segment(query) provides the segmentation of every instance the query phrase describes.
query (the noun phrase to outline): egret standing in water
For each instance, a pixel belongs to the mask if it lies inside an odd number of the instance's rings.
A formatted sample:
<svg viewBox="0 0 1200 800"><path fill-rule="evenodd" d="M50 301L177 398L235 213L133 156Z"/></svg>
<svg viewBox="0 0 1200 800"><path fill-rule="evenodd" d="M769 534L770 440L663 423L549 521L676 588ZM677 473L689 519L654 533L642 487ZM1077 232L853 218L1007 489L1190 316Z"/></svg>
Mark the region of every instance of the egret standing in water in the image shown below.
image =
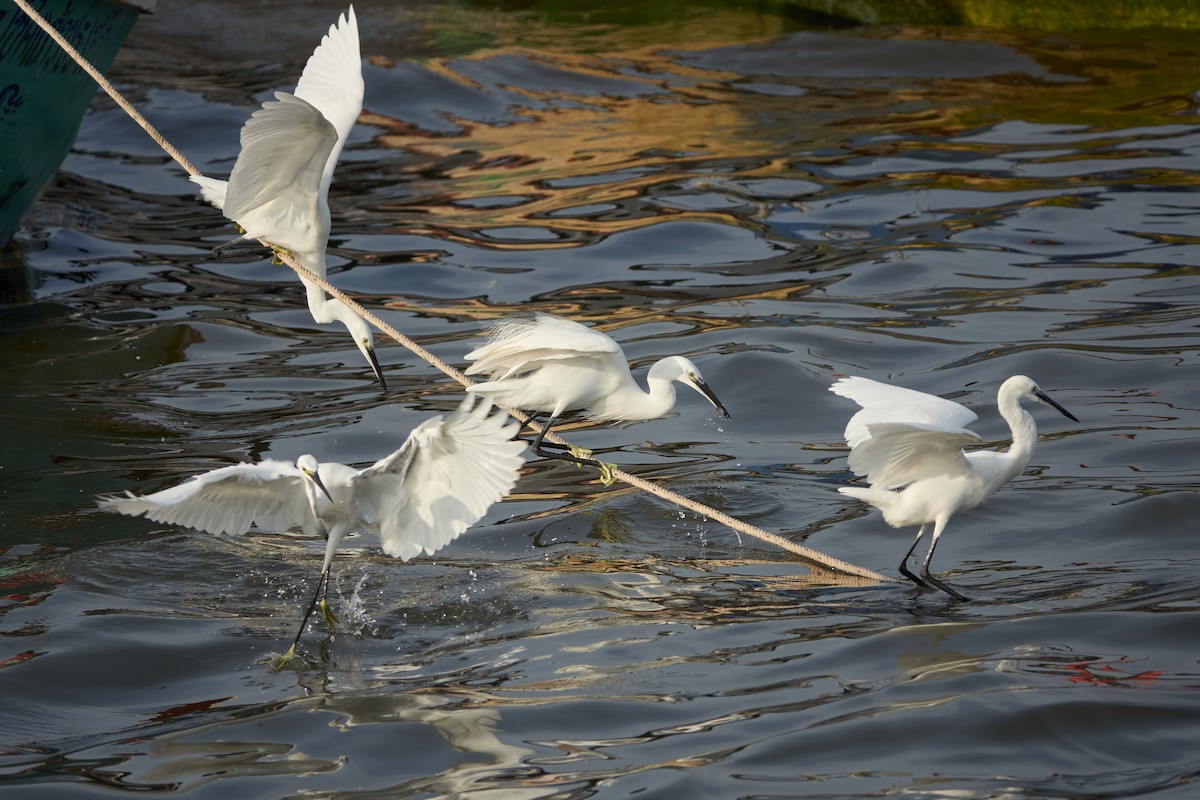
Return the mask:
<svg viewBox="0 0 1200 800"><path fill-rule="evenodd" d="M202 196L245 230L243 235L214 249L219 254L262 240L290 253L305 267L321 277L327 276L326 251L331 223L328 194L335 166L348 136L361 111L364 88L356 17L352 5L347 14L341 15L309 59L294 93L279 92L250 117L241 130L241 150L228 181L195 175L190 179L201 187ZM348 330L386 393L386 384L377 360L370 326L341 301L327 296L320 287L302 277L311 314L318 324L342 323Z"/></svg>
<svg viewBox="0 0 1200 800"><path fill-rule="evenodd" d="M586 464L594 463L571 455L548 453L543 448L543 436L564 412L578 409L591 419L635 421L662 417L674 407L676 399L675 381L700 392L726 419L731 415L704 381L698 368L689 359L675 355L659 360L649 369L646 392L632 378L626 357L618 343L605 334L565 318L540 313L531 318L504 319L488 327L489 342L465 355L467 360L475 362L465 371L469 375L487 374L491 380L468 387L467 391L487 397L498 405L530 412L549 412L549 416L531 448L539 455Z"/></svg>
<svg viewBox="0 0 1200 800"><path fill-rule="evenodd" d="M829 390L854 401L862 407L848 422L844 435L850 447L849 466L856 475L867 477L870 487L841 487L838 491L877 507L891 527L920 526L915 539L899 565L899 572L920 586L931 585L962 601L967 598L928 572L935 547L952 515L978 506L1029 465L1036 442L1037 428L1033 417L1019 405L1024 399L1050 406L1075 422L1079 421L1025 376L1012 376L1002 384L998 393L998 410L1011 429L1012 443L1007 452L979 451L964 453L962 448L982 442L981 437L965 427L978 417L972 410L947 399L858 377L840 378ZM935 528L918 577L908 570L907 563L930 523Z"/></svg>
<svg viewBox="0 0 1200 800"><path fill-rule="evenodd" d="M214 533L243 534L256 524L261 528L280 531L296 526L310 536L323 535L327 541L321 574L287 658L292 656L319 597L327 620L333 625L327 602L330 567L338 544L347 533L357 530L377 530L383 551L405 561L422 553L432 554L456 538L482 517L490 506L509 492L517 480L525 443L514 439L519 426L487 402L468 396L447 420L437 416L416 427L398 450L365 470L331 462L318 463L312 455L301 456L296 463L274 460L224 467L194 477L179 485L145 496L107 496L99 499L101 509Z"/></svg>

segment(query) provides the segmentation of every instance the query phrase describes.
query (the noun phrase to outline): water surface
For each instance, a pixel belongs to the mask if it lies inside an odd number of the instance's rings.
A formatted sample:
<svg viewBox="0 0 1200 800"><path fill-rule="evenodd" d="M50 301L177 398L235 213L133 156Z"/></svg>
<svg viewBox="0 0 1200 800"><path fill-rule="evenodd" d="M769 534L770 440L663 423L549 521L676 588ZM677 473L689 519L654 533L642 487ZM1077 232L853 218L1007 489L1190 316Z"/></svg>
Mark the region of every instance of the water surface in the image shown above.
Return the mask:
<svg viewBox="0 0 1200 800"><path fill-rule="evenodd" d="M312 324L297 280L265 259L216 260L209 250L236 233L217 212L197 204L182 172L109 101L97 98L71 155L6 256L1 358L6 415L0 605L0 784L19 797L109 796L115 790L188 793L190 797L876 797L1190 797L1197 772L1200 594L1195 541L1197 386L1196 94L1199 55L1189 33L1157 31L1063 34L900 26L815 31L781 16L707 8L659 17L428 2L360 4L367 98L332 187L331 279L439 355L459 365L489 319L537 309L593 323L620 340L638 372L668 353L693 357L734 416L722 421L690 393L666 419L621 426L569 425L567 437L638 473L793 540L891 575L911 537L835 491L850 479L840 435L854 405L825 391L838 375L859 374L954 398L974 408L989 443L1007 437L993 400L1004 377L1028 373L1082 422L1035 409L1043 436L1029 469L982 508L953 520L933 565L970 603L896 583L856 588L819 582L787 554L569 465L532 460L515 494L438 556L401 564L356 538L334 568L338 633L311 624L302 661L275 672L321 561L321 543L265 532L234 539L99 514L96 493L163 488L197 472L246 459L318 457L355 464L377 460L424 418L458 404L456 385L396 344L379 346L392 394L383 398L342 329ZM290 88L337 9L324 5L212 3L172 4L140 22L112 75L153 122L206 173L228 173L243 120L277 88Z"/></svg>

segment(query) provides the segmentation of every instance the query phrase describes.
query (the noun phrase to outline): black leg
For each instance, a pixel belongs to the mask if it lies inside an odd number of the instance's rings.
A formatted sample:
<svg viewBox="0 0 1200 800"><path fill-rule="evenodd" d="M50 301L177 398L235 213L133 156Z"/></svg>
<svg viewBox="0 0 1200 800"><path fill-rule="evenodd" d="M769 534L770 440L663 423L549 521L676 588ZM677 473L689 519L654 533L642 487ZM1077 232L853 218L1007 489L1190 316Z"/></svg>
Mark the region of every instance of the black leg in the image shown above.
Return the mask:
<svg viewBox="0 0 1200 800"><path fill-rule="evenodd" d="M922 525L919 530L912 544L900 562L898 569L901 574L919 586L927 588L928 584L908 569L907 562L915 550L924 533L925 525Z"/></svg>
<svg viewBox="0 0 1200 800"><path fill-rule="evenodd" d="M513 438L515 440L519 440L521 434L529 424L536 421L537 415L535 414L530 414L527 420L521 422Z"/></svg>
<svg viewBox="0 0 1200 800"><path fill-rule="evenodd" d="M561 452L555 453L547 452L543 447L543 438L557 420L557 416L553 414L544 424L541 430L532 443L531 448L536 455L546 458L568 461L574 463L587 466L596 466L598 462L594 459L583 459L569 453Z"/></svg>
<svg viewBox="0 0 1200 800"><path fill-rule="evenodd" d="M922 564L921 576L928 584L944 592L959 601L966 601L968 598L935 577L929 571L931 560L943 527L941 524L936 524L929 549Z"/></svg>
<svg viewBox="0 0 1200 800"><path fill-rule="evenodd" d="M224 258L228 256L237 256L262 253L266 248L259 242L242 237L224 243L213 248L212 253L218 258Z"/></svg>
<svg viewBox="0 0 1200 800"><path fill-rule="evenodd" d="M514 441L529 441L521 438L521 434L527 425L536 421L536 414L531 414L527 420L521 424L513 438ZM565 445L552 442L541 442L540 449L552 448L558 450L568 450L569 448Z"/></svg>
<svg viewBox="0 0 1200 800"><path fill-rule="evenodd" d="M336 633L336 621L335 617L330 609L328 601L328 593L330 584L329 573L326 573L325 586L320 605L321 605L322 612L331 633Z"/></svg>
<svg viewBox="0 0 1200 800"><path fill-rule="evenodd" d="M945 583L930 574L926 572L923 576L925 580L930 585L944 592L959 601L966 601L970 599L968 598Z"/></svg>
<svg viewBox="0 0 1200 800"><path fill-rule="evenodd" d="M318 598L322 598L322 592L323 588L327 597L329 571L322 571L315 591L307 606L302 618L298 631L292 645L292 651L296 648L303 634L308 620L317 604Z"/></svg>

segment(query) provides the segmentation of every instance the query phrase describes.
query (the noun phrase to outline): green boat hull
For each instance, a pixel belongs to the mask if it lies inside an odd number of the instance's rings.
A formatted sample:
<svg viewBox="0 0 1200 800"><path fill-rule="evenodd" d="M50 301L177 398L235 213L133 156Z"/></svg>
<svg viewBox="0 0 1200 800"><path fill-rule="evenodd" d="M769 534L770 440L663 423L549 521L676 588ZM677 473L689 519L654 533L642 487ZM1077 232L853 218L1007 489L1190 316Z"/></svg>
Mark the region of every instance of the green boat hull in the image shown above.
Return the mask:
<svg viewBox="0 0 1200 800"><path fill-rule="evenodd" d="M0 0L0 247L8 242L24 215L69 153L84 115L97 89L95 82L11 0ZM54 25L100 71L106 73L141 11L135 6L113 0L32 0L31 5Z"/></svg>

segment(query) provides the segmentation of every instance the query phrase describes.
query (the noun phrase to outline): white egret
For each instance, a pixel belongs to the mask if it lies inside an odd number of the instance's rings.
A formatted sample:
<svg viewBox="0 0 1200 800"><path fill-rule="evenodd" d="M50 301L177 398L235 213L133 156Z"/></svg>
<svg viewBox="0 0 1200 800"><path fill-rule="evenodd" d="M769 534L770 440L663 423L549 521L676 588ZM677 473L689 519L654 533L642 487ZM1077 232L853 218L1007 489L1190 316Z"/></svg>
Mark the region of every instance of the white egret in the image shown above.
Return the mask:
<svg viewBox="0 0 1200 800"><path fill-rule="evenodd" d="M899 572L920 586L931 585L962 601L966 598L928 572L934 549L952 515L978 506L1029 465L1036 441L1037 427L1033 417L1019 405L1023 399L1048 405L1075 422L1079 420L1044 393L1031 378L1019 375L1007 378L998 391L998 411L1011 428L1012 444L1006 452L980 451L964 453L962 448L982 442L981 437L966 428L978 415L954 401L860 377L840 378L829 390L854 401L862 407L848 422L844 435L850 447L849 466L856 475L867 477L870 487L841 487L838 491L877 507L891 527L920 526L915 539L899 565ZM918 578L906 566L930 522L935 528Z"/></svg>
<svg viewBox="0 0 1200 800"><path fill-rule="evenodd" d="M228 466L199 475L180 484L146 496L104 496L97 501L101 509L164 523L181 525L212 533L243 534L253 526L280 531L297 526L309 536L324 535L327 541L321 574L288 656L295 650L319 596L327 619L332 623L326 600L331 563L339 543L347 533L357 530L377 531L383 552L406 561L422 553L433 554L478 521L492 504L508 493L516 482L525 443L513 438L520 427L489 403L468 395L452 415L427 420L413 430L398 451L362 470L331 462L318 463L311 455L301 456L296 463L274 460Z"/></svg>
<svg viewBox="0 0 1200 800"><path fill-rule="evenodd" d="M540 313L530 318L504 319L488 327L489 342L465 355L467 360L475 362L465 371L469 375L486 374L491 380L471 386L467 391L487 397L497 404L530 412L549 412L549 416L533 443L533 451L542 456L560 458L583 464L593 463L570 455L547 453L543 448L543 436L564 412L577 409L593 420L643 420L661 417L673 408L676 400L675 381L700 392L726 419L731 415L704 381L698 368L689 359L675 355L659 360L650 368L647 378L648 392L641 389L633 378L620 344L605 334L565 318Z"/></svg>
<svg viewBox="0 0 1200 800"><path fill-rule="evenodd" d="M347 13L340 16L308 60L294 94L279 92L252 115L241 130L241 150L228 181L195 175L190 179L200 186L202 196L242 228L245 234L214 249L219 254L260 239L292 254L303 266L322 277L327 276L326 251L331 222L328 193L335 167L348 135L361 111L364 88L356 17L352 5ZM312 317L319 325L340 322L345 325L386 393L386 384L377 359L370 326L341 301L327 296L317 285L301 277Z"/></svg>

